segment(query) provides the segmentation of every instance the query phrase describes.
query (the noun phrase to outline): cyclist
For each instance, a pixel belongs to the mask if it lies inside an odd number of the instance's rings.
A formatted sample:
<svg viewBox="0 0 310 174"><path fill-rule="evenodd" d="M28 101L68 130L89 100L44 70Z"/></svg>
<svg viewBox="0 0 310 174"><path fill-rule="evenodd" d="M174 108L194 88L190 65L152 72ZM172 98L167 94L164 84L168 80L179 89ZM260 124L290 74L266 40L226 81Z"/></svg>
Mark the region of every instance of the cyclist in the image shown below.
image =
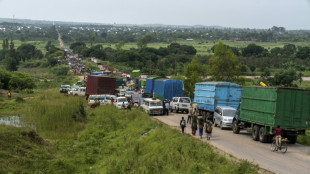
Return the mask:
<svg viewBox="0 0 310 174"><path fill-rule="evenodd" d="M275 128L276 135L275 133L276 145L276 150L278 150L278 146L279 148L281 144L281 140L282 136L281 138L282 132L282 130L279 125L278 125L276 129Z"/></svg>

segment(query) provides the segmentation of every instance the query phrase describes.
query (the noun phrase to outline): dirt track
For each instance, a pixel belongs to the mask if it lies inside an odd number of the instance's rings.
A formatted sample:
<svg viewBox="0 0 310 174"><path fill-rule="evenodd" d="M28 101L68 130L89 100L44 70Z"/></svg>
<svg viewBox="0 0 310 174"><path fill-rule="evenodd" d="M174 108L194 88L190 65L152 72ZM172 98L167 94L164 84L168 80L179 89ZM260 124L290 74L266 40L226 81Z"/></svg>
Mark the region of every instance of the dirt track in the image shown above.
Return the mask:
<svg viewBox="0 0 310 174"><path fill-rule="evenodd" d="M231 154L236 157L240 159L245 159L249 161L259 165L260 167L272 172L282 174L303 174L310 173L310 147L298 144L290 145L289 144L287 152L284 155L280 152L270 152L270 145L268 142L267 144L254 141L251 138L251 134L245 131L241 131L239 135L234 133L229 129L225 130L221 130L217 126L213 130L212 139L207 142L227 153ZM187 120L187 114L182 114L170 113L169 116L154 116L154 118L170 126L175 127L179 127L179 123L182 116ZM190 125L187 125L186 129L186 133L190 134L191 132ZM202 141L207 141L204 134ZM197 134L197 132L196 137L199 138Z"/></svg>

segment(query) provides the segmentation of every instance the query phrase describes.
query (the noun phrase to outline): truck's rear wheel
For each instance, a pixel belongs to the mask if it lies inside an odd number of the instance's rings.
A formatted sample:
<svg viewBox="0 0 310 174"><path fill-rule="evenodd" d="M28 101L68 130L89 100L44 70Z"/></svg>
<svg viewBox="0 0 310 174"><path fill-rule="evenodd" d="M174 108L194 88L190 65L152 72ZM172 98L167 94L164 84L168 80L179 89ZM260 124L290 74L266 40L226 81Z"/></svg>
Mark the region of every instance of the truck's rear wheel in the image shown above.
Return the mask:
<svg viewBox="0 0 310 174"><path fill-rule="evenodd" d="M267 143L268 141L268 137L265 133L264 131L264 127L261 127L259 130L259 141L263 143Z"/></svg>
<svg viewBox="0 0 310 174"><path fill-rule="evenodd" d="M233 123L233 133L238 134L239 134L240 130L240 127L238 125L237 120L234 120Z"/></svg>
<svg viewBox="0 0 310 174"><path fill-rule="evenodd" d="M258 141L259 139L259 126L255 125L252 130L252 138L254 141Z"/></svg>
<svg viewBox="0 0 310 174"><path fill-rule="evenodd" d="M297 136L290 136L289 139L289 144L295 144L297 140Z"/></svg>

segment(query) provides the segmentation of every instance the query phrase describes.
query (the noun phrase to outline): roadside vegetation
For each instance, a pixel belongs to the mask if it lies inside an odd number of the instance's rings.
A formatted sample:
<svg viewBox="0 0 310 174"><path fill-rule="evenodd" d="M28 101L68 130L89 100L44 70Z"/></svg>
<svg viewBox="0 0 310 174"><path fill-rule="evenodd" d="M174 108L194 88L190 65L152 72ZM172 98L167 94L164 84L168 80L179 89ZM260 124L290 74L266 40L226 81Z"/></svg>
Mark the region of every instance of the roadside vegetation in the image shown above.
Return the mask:
<svg viewBox="0 0 310 174"><path fill-rule="evenodd" d="M26 102L29 102L33 109L25 109L25 120L29 125L33 124L36 128L36 132L30 128L18 128L10 126L1 126L0 136L2 145L0 149L0 173L6 173L10 172L19 173L21 172L26 173L102 173L257 173L258 167L244 160L238 161L228 159L223 155L217 154L210 146L188 135L183 135L177 130L172 129L158 122L151 120L149 116L137 110L129 111L123 111L116 108L112 105L91 109L88 108L85 110L81 108L81 102L82 98L64 96L53 91L49 90L39 96Z"/></svg>

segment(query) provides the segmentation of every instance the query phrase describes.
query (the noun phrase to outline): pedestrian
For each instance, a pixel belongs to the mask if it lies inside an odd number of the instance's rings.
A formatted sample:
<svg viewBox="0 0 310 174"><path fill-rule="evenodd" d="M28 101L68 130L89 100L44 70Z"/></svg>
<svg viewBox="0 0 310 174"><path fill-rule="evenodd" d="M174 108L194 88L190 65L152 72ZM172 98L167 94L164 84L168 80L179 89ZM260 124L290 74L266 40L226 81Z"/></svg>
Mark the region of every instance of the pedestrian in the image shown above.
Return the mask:
<svg viewBox="0 0 310 174"><path fill-rule="evenodd" d="M206 129L205 129L207 140L210 140L212 132L212 122L209 120L207 120L206 123Z"/></svg>
<svg viewBox="0 0 310 174"><path fill-rule="evenodd" d="M198 119L196 115L193 115L195 116L191 116L193 117L192 120L192 124L191 129L192 127L192 135L195 136L197 129L197 123Z"/></svg>
<svg viewBox="0 0 310 174"><path fill-rule="evenodd" d="M204 124L203 120L201 117L198 121L199 135L201 139L202 139Z"/></svg>
<svg viewBox="0 0 310 174"><path fill-rule="evenodd" d="M165 110L167 117L169 113L169 109L170 105L168 101L166 100L165 106Z"/></svg>
<svg viewBox="0 0 310 174"><path fill-rule="evenodd" d="M12 94L11 93L10 89L7 94L8 95L8 99L11 99Z"/></svg>
<svg viewBox="0 0 310 174"><path fill-rule="evenodd" d="M184 129L186 126L186 122L184 118L183 116L180 122L180 126L183 134L184 134Z"/></svg>
<svg viewBox="0 0 310 174"><path fill-rule="evenodd" d="M166 111L165 104L165 100L163 100L163 114L164 116Z"/></svg>
<svg viewBox="0 0 310 174"><path fill-rule="evenodd" d="M130 112L131 110L131 104L129 102L127 108Z"/></svg>
<svg viewBox="0 0 310 174"><path fill-rule="evenodd" d="M112 106L114 103L114 99L115 98L111 97L111 102Z"/></svg>
<svg viewBox="0 0 310 174"><path fill-rule="evenodd" d="M125 103L123 101L122 108L123 109L127 108L125 107Z"/></svg>

